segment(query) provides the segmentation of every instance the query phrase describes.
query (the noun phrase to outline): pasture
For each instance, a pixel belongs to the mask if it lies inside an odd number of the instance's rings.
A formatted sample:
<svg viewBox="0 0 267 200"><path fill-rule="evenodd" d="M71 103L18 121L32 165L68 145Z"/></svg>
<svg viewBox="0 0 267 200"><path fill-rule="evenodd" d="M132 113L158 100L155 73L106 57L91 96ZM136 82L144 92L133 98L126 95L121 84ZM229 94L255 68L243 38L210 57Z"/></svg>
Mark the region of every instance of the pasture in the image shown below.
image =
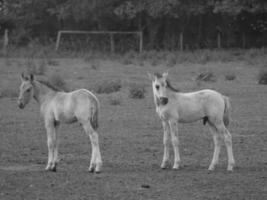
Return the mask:
<svg viewBox="0 0 267 200"><path fill-rule="evenodd" d="M134 53L118 56L93 55L73 58L47 58L47 59L5 58L0 58L0 83L1 87L0 110L0 199L110 199L131 199L135 200L162 199L168 200L177 199L236 199L264 199L267 195L267 135L266 131L267 113L267 87L257 83L258 72L267 67L266 52L246 50L235 54L231 52L198 52L194 55L155 52L139 55ZM212 158L213 148L213 141L208 129L200 122L179 125L180 153L183 167L175 171L170 168L164 170L160 169L163 153L163 147L162 143L163 133L162 127L155 110L152 94L151 83L147 76L147 72L162 72L168 70L172 84L182 91L193 91L205 88L212 88L230 97L232 108L231 120L229 129L233 137L233 148L236 166L233 173L226 172L227 160L225 145L220 153L220 163L213 173L208 173L208 167ZM18 109L17 98L20 81L20 73L31 66L37 65L46 76L57 74L65 80L64 86L69 89L85 88L93 91L100 101L99 138L103 162L103 171L99 174L88 173L88 168L90 160L91 148L90 143L79 124L63 125L60 129L59 164L57 173L44 171L47 160L47 152L46 135L43 120L40 116L39 106L33 101L23 110ZM210 81L197 80L199 75L207 72L212 73L214 78ZM102 87L112 85L111 83L120 85L110 92Z"/></svg>

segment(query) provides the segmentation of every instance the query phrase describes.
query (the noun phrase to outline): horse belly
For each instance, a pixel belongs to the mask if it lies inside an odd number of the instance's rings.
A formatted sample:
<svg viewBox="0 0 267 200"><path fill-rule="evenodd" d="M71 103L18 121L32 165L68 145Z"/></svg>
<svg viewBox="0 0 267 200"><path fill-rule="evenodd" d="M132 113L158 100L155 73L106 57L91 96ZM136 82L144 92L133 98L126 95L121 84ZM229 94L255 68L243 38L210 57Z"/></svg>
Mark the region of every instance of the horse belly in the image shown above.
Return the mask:
<svg viewBox="0 0 267 200"><path fill-rule="evenodd" d="M184 107L178 110L179 115L178 122L184 123L188 123L197 121L204 118L202 117L205 117L205 113L203 108L200 106L192 106L192 105L189 107Z"/></svg>
<svg viewBox="0 0 267 200"><path fill-rule="evenodd" d="M77 119L75 115L74 110L75 109L73 105L71 105L71 102L67 102L69 101L62 103L61 105L57 105L57 107L55 109L56 120L57 120L64 123L73 123L77 121Z"/></svg>

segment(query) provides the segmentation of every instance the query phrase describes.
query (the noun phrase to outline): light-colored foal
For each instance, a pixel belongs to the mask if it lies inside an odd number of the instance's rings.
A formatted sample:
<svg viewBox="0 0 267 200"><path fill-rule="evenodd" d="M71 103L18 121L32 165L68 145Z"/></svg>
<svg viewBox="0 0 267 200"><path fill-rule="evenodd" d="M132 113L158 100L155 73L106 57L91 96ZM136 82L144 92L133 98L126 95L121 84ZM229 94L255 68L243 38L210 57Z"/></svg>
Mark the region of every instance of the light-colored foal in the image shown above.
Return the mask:
<svg viewBox="0 0 267 200"><path fill-rule="evenodd" d="M172 87L168 79L167 80L168 73L164 73L162 74L148 74L150 79L152 80L152 84L154 100L156 107L156 111L162 121L164 133L163 139L164 151L162 165L161 163L161 168L166 168L169 157L169 135L171 136L171 140L174 151L174 162L173 169L178 169L180 164L180 160L178 132L178 123L188 123L203 120L204 124L208 123L212 132L214 143L214 149L213 158L208 169L213 171L219 160L219 155L222 143L224 142L226 146L228 158L228 165L227 170L232 172L235 162L232 147L232 136L226 127L228 126L230 118L230 105L229 98L213 90L201 90L196 92L182 93Z"/></svg>

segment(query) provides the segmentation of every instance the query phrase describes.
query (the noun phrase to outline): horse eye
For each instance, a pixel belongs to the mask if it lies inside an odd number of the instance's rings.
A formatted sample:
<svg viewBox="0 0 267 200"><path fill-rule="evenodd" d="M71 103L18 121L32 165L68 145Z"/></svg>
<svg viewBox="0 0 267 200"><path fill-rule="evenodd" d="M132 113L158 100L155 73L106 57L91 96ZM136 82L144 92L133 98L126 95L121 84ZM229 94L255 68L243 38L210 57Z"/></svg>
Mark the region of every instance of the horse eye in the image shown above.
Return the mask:
<svg viewBox="0 0 267 200"><path fill-rule="evenodd" d="M155 86L158 91L160 87L159 85L158 85Z"/></svg>
<svg viewBox="0 0 267 200"><path fill-rule="evenodd" d="M30 88L26 90L26 92L30 92Z"/></svg>

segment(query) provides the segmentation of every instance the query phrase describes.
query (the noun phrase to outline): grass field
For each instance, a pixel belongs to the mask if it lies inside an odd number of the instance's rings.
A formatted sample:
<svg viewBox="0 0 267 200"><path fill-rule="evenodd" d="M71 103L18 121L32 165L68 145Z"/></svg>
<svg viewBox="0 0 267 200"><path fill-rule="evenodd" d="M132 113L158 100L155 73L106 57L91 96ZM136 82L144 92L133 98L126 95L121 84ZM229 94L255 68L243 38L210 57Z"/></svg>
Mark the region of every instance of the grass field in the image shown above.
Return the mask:
<svg viewBox="0 0 267 200"><path fill-rule="evenodd" d="M267 58L266 53L260 53L248 50L240 53L228 52L206 53L198 52L197 54L161 53L154 52L141 55L131 53L121 56L88 55L80 58L51 58L47 59L5 58L0 59L0 124L0 199L42 199L46 200L55 199L129 199L139 200L158 199L170 200L177 199L201 199L205 200L224 199L257 199L262 200L267 198L267 135L266 131L267 113L267 86L258 84L258 72L267 68ZM201 121L189 124L181 124L179 128L180 150L183 167L177 171L169 169L161 170L160 165L163 152L161 123L156 114L153 102L151 84L147 77L146 72L162 72L168 69L172 83L183 91L193 91L205 88L212 88L230 97L232 106L232 120L229 129L233 136L233 148L237 166L232 174L226 171L227 164L225 147L223 147L220 157L220 163L214 172L208 173L207 169L212 157L213 149L213 141L207 127L203 126ZM89 141L79 124L63 125L60 130L61 141L59 151L61 160L56 173L44 171L47 159L46 135L38 104L33 101L22 111L17 107L16 100L20 83L19 74L29 68L29 65L38 66L40 78L56 74L64 79L64 86L70 90L77 88L85 88L96 91L106 83L117 82L121 87L117 92L96 94L100 101L101 107L99 123L100 147L103 158L103 172L99 174L92 174L87 171L89 165L91 149ZM216 78L212 81L196 81L198 74L209 72ZM134 98L130 93L133 87L140 88L144 92L144 98Z"/></svg>

